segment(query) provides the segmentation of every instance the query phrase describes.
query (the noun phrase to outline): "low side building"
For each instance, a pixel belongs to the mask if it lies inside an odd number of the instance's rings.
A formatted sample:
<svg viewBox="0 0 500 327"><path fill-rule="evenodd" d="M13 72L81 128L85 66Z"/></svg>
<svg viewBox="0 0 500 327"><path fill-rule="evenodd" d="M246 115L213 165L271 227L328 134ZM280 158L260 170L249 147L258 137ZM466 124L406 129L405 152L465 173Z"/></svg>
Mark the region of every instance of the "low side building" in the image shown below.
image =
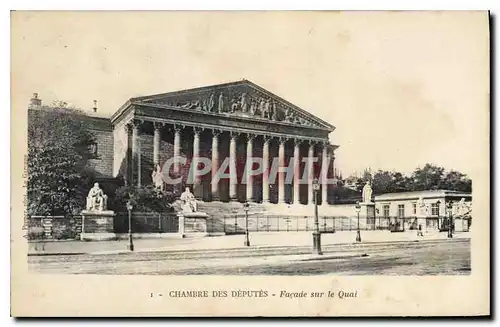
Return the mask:
<svg viewBox="0 0 500 327"><path fill-rule="evenodd" d="M421 227L427 231L434 230L442 230L447 229L447 223L449 215L449 210L446 205L451 201L452 205L451 213L454 218L454 224L455 231L467 231L471 222L471 214L472 194L470 193L447 190L427 190L421 191L381 194L374 197L377 217L388 219L392 223L399 223L406 229L417 229L419 223L416 218L420 217L425 219L425 225ZM419 208L423 202L424 208Z"/></svg>

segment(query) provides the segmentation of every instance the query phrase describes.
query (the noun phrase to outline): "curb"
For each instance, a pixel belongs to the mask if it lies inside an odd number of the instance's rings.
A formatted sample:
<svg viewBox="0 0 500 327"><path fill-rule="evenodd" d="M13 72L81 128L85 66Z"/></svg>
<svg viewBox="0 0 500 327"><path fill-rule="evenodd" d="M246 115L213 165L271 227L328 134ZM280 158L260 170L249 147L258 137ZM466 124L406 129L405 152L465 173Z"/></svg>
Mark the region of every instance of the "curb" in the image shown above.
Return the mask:
<svg viewBox="0 0 500 327"><path fill-rule="evenodd" d="M29 256L55 256L66 255L70 256L71 255L87 255L91 253L79 252L34 252L26 254Z"/></svg>
<svg viewBox="0 0 500 327"><path fill-rule="evenodd" d="M201 249L182 249L160 248L155 248L139 249L135 251L123 250L100 251L94 252L55 252L51 253L42 252L28 253L28 256L46 256L69 255L89 255L132 254L155 253L182 254L182 253L191 254L201 253L206 254L214 254L223 252L252 253L269 250L291 249L304 250L311 248L312 247L307 245L295 246L291 245L285 246L273 246L264 245L260 246L243 247L225 248ZM408 240L388 241L376 242L376 241L356 243L357 242L347 243L334 243L323 246L325 249L338 246L346 246L353 247L378 244L383 245L422 243L438 243L450 241L450 239L445 238L443 239L426 239ZM452 241L466 241L471 239L469 238L453 238Z"/></svg>

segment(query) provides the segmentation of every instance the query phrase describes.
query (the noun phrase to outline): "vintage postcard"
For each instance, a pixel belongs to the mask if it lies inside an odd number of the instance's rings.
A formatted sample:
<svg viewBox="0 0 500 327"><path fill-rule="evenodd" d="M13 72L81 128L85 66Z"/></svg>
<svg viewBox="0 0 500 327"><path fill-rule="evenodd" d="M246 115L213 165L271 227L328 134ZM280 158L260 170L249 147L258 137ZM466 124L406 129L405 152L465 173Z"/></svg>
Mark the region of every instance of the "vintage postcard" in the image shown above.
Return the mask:
<svg viewBox="0 0 500 327"><path fill-rule="evenodd" d="M12 315L18 317L63 316L316 316L474 316L490 314L490 214L489 101L490 55L489 12L351 12L347 11L295 12L174 12L83 12L15 11L11 13L12 183L11 249L12 253Z"/></svg>

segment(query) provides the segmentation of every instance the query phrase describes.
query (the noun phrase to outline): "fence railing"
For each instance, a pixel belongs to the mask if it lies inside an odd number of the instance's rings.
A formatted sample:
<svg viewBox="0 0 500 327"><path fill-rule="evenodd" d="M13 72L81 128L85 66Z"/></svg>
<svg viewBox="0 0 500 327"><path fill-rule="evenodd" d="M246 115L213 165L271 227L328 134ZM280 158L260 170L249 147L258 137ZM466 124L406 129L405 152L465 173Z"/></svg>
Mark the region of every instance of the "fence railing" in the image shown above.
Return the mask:
<svg viewBox="0 0 500 327"><path fill-rule="evenodd" d="M296 216L255 214L249 213L247 222L244 214L235 214L210 217L207 220L207 232L222 232L228 234L244 232L248 223L249 232L282 232L315 231L315 221L314 216ZM323 233L332 233L338 231L356 231L359 223L359 230L389 230L395 232L400 231L417 230L422 222L416 217L386 217L378 216L374 218L366 218L362 217L358 220L357 216L318 216L318 230ZM39 217L30 217L27 221L28 232L27 237L31 239L47 238L58 239L78 239L81 229L81 216L69 217ZM175 213L151 213L137 212L132 214L132 233L177 233L179 229L179 221ZM448 230L449 218L443 216L426 217L424 229ZM128 212L117 213L114 222L114 233L128 233ZM470 219L466 219L465 224L467 228L461 228L467 230L470 225ZM455 219L465 219L457 216Z"/></svg>
<svg viewBox="0 0 500 327"><path fill-rule="evenodd" d="M325 233L339 231L357 230L359 225L359 230L410 230L418 228L416 217L404 217L406 218L390 217L360 218L358 223L358 218L354 216L320 216L318 219L318 227L320 231ZM248 230L253 232L306 231L313 231L315 228L314 216L252 215L248 215ZM234 214L212 219L207 222L207 226L208 230L218 230L227 233L240 233L245 231L246 223L244 214Z"/></svg>
<svg viewBox="0 0 500 327"><path fill-rule="evenodd" d="M82 220L81 216L68 217L58 216L32 216L27 219L25 228L27 231L26 237L29 239L78 239L81 232L82 224ZM162 214L138 212L132 214L132 233L177 233L179 229L177 215L169 213ZM128 217L128 213L117 213L114 222L114 233L128 233L129 222Z"/></svg>
<svg viewBox="0 0 500 327"><path fill-rule="evenodd" d="M407 217L387 217L379 216L372 218L360 217L359 222L357 216L318 216L318 227L321 232L325 233L329 233L337 231L352 231L358 229L358 223L360 230L389 230L394 232L420 229L419 225L426 224L421 228L440 230L447 229L449 218L443 216L426 218L425 222L419 221L417 217L413 216ZM270 215L248 214L248 230L251 232L272 232L313 231L315 228L314 216L300 216ZM207 221L207 227L208 231L214 231L225 232L226 234L237 233L244 233L246 226L246 219L244 214L234 214L215 217Z"/></svg>
<svg viewBox="0 0 500 327"><path fill-rule="evenodd" d="M136 233L177 233L179 229L178 220L177 215L169 213L164 214L154 213L134 213L131 218L132 224L131 232ZM128 213L117 213L114 222L114 229L115 233L128 233L129 224Z"/></svg>

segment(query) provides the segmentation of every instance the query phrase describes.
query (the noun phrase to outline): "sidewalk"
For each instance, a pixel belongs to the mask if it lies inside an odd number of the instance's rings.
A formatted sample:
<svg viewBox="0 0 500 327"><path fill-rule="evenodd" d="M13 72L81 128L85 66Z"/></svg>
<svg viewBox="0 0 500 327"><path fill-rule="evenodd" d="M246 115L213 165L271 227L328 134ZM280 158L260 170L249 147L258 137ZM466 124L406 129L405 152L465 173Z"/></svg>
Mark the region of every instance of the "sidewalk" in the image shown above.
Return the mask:
<svg viewBox="0 0 500 327"><path fill-rule="evenodd" d="M276 248L312 247L312 239L311 232L259 232L250 234L251 248L244 247L244 235L234 235L210 237L188 238L138 239L134 240L135 252L151 252L164 251L168 252L197 251L226 251L230 249L234 250ZM128 253L127 246L128 240L121 240L117 241L88 242L74 241L29 242L29 255L82 254ZM426 241L435 240L447 240L447 232L435 232L426 234L422 237L416 237L416 231L393 233L387 231L361 231L362 244ZM346 245L355 243L356 231L343 231L330 234L321 234L322 246ZM452 237L463 239L470 238L470 233L456 233Z"/></svg>

